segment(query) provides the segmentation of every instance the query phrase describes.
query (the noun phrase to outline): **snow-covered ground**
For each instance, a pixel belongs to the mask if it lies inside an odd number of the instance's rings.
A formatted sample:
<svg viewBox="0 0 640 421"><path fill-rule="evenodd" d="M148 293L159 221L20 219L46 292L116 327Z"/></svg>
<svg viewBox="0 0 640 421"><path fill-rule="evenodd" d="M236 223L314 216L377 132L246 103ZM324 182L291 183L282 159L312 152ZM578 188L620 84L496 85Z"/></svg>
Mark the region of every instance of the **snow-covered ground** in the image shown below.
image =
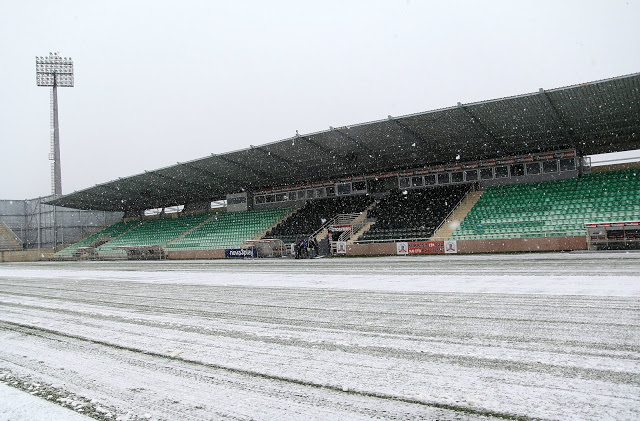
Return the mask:
<svg viewBox="0 0 640 421"><path fill-rule="evenodd" d="M0 419L27 420L44 415L47 401L102 420L319 419L601 419L635 420L640 418L640 253L569 254L565 253L497 256L442 256L292 260L238 260L174 262L112 262L0 264L0 381L12 387L0 386ZM36 396L44 403L11 415L8 393Z"/></svg>

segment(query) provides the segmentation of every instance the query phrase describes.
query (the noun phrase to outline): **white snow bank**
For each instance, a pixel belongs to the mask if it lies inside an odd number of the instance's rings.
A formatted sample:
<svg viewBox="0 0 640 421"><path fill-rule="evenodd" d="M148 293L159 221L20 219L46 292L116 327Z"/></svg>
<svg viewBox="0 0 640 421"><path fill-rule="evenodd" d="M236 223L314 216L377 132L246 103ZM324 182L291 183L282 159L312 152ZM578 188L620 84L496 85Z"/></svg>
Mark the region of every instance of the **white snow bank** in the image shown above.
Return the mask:
<svg viewBox="0 0 640 421"><path fill-rule="evenodd" d="M77 421L85 421L93 419L90 418L25 392L0 383L0 421L49 421L54 420Z"/></svg>

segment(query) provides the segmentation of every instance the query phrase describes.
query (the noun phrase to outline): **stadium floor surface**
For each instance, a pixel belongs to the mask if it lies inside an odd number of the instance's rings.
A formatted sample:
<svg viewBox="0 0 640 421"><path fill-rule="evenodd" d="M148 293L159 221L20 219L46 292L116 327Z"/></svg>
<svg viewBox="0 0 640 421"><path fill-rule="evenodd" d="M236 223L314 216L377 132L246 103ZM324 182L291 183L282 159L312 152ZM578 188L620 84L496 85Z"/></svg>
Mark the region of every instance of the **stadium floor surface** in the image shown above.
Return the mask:
<svg viewBox="0 0 640 421"><path fill-rule="evenodd" d="M0 265L0 382L98 419L152 419L189 420L234 419L606 419L640 419L640 283L637 273L640 253L598 253L594 254L541 254L498 256L442 256L292 260L240 260L176 262L66 262Z"/></svg>

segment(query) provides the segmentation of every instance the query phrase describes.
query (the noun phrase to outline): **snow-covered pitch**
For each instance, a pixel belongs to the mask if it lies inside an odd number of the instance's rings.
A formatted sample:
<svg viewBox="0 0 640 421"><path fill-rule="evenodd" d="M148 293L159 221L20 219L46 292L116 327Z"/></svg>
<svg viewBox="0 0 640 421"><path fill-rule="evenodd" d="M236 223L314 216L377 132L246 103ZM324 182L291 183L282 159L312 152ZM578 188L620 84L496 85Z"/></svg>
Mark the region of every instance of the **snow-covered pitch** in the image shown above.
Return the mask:
<svg viewBox="0 0 640 421"><path fill-rule="evenodd" d="M72 410L102 420L233 420L520 419L640 420L640 253L557 254L488 256L437 256L365 258L134 262L108 262L0 264L0 382L0 419L45 419L51 405L58 411ZM38 404L24 404L35 396Z"/></svg>

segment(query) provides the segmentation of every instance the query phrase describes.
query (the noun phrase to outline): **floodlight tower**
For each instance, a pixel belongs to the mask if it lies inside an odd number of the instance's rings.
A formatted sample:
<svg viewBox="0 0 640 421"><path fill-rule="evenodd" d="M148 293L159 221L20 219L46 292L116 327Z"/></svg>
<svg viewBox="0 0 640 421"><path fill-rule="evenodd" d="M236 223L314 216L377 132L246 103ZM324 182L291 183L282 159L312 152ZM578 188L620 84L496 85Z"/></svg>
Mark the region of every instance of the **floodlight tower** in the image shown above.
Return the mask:
<svg viewBox="0 0 640 421"><path fill-rule="evenodd" d="M51 87L50 107L51 129L51 152L48 157L52 161L52 194L57 195L62 195L61 178L60 147L59 140L58 112L57 95L57 87L73 87L74 83L73 62L71 58L64 57L60 57L58 52L54 53L50 52L48 57L42 57L36 56L36 73L37 85Z"/></svg>

